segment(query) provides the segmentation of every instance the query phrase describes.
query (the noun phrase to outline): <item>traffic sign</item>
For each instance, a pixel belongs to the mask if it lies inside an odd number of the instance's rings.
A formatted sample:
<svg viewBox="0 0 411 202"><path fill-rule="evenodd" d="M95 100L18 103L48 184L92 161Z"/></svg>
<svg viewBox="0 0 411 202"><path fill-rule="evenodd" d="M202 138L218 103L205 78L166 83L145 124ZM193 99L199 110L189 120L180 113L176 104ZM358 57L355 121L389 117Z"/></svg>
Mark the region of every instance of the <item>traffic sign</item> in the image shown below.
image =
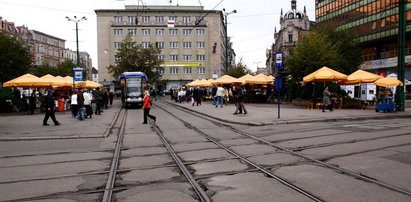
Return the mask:
<svg viewBox="0 0 411 202"><path fill-rule="evenodd" d="M73 77L74 81L83 81L83 68L79 67L74 67L73 70Z"/></svg>
<svg viewBox="0 0 411 202"><path fill-rule="evenodd" d="M284 53L282 52L278 52L276 53L275 54L275 67L279 69L282 69L283 67L283 63L284 63L283 59Z"/></svg>

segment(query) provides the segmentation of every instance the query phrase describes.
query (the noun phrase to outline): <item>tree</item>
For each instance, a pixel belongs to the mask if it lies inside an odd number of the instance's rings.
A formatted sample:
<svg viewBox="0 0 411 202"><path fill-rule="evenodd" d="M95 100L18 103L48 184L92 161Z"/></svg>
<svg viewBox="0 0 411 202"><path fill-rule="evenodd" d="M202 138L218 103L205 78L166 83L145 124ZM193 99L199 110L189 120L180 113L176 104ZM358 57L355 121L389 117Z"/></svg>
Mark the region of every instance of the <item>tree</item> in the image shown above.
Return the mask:
<svg viewBox="0 0 411 202"><path fill-rule="evenodd" d="M241 58L239 62L234 67L230 68L226 74L231 76L237 78L241 77L247 74L251 73L251 72L247 67L245 63L244 65L242 58Z"/></svg>
<svg viewBox="0 0 411 202"><path fill-rule="evenodd" d="M60 63L55 67L50 66L48 63L44 63L46 64L36 66L28 71L31 73L39 77L49 74L55 76L63 76L61 77L69 76L73 76L73 72L72 68L76 66L73 62L72 60L66 60L62 63Z"/></svg>
<svg viewBox="0 0 411 202"><path fill-rule="evenodd" d="M31 66L32 62L32 57L30 54L29 49L20 42L14 38L5 34L0 32L0 84L10 80L22 75L26 73Z"/></svg>
<svg viewBox="0 0 411 202"><path fill-rule="evenodd" d="M128 72L136 71L140 71L145 73L149 79L149 83L153 83L158 81L160 77L160 73L164 68L160 66L163 62L163 60L160 60L158 56L162 50L151 45L147 48L143 48L141 45L137 45L136 42L133 42L129 34L123 41L116 55L119 59L116 65L111 65L107 67L110 74L116 79L122 72L130 71Z"/></svg>
<svg viewBox="0 0 411 202"><path fill-rule="evenodd" d="M343 73L349 74L357 70L362 61L360 56L361 50L355 39L357 37L348 31L336 31L332 28L324 27L312 31L306 35L304 37L303 41L298 44L295 48L290 51L290 55L287 57L285 62L286 68L286 73L292 76L287 85L289 86L288 90L293 92L291 96L294 97L308 98L314 96L318 96L322 92L320 89L316 89L315 84L302 86L297 84L303 80L303 77L315 71L324 66L326 66Z"/></svg>
<svg viewBox="0 0 411 202"><path fill-rule="evenodd" d="M34 75L38 77L40 77L48 74L55 75L56 73L56 68L51 66L47 63L43 63L45 64L34 66L36 67L31 68L29 72Z"/></svg>

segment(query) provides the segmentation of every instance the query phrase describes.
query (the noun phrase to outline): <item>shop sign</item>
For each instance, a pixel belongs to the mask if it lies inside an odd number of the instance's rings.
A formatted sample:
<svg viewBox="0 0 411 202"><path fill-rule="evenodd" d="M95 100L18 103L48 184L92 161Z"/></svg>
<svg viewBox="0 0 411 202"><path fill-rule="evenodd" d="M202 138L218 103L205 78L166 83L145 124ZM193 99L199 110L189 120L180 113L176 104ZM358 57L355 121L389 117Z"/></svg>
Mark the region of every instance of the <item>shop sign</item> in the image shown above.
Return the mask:
<svg viewBox="0 0 411 202"><path fill-rule="evenodd" d="M204 66L204 63L202 62L164 62L163 65L164 66L170 67L175 66L192 67L200 67Z"/></svg>

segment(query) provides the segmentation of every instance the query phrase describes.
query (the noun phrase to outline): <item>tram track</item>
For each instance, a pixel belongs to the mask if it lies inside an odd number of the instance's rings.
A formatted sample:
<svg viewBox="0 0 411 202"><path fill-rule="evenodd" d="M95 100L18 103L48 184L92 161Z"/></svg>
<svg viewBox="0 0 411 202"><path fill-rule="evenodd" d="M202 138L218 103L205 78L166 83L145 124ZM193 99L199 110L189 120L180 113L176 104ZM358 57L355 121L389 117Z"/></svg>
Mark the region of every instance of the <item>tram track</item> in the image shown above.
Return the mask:
<svg viewBox="0 0 411 202"><path fill-rule="evenodd" d="M219 127L227 128L232 131L243 136L259 142L272 147L279 151L287 153L292 155L306 160L306 161L314 163L335 171L342 174L349 176L362 180L366 182L372 183L384 188L406 195L411 196L411 192L407 190L399 188L390 184L377 180L371 177L366 176L360 173L358 173L330 164L323 161L331 159L330 157L324 158L324 160L320 160L310 157L292 149L286 148L273 143L264 139L264 137L258 137L254 135L236 128L226 123L221 122L219 119L215 120L209 115L205 116L203 113L199 113L171 103L165 102L161 102L180 110L189 114L194 115L200 118L208 121ZM168 111L158 105L156 106L165 111L177 119L182 120L174 114ZM373 151L377 151L375 150L368 150L365 152ZM409 135L407 134L400 134L403 135ZM281 141L287 141L286 139ZM408 143L403 145L409 145ZM341 157L340 155L335 157Z"/></svg>
<svg viewBox="0 0 411 202"><path fill-rule="evenodd" d="M253 167L257 170L274 179L284 185L312 200L320 202L320 201L324 201L324 200L317 196L297 186L283 178L275 174L269 170L262 166L256 163L251 161L246 157L220 143L218 140L209 136L205 133L197 128L186 121L185 121L171 112L157 105L157 107L166 112L173 117L178 120L182 122L188 128L194 131L208 140L212 142L232 155Z"/></svg>

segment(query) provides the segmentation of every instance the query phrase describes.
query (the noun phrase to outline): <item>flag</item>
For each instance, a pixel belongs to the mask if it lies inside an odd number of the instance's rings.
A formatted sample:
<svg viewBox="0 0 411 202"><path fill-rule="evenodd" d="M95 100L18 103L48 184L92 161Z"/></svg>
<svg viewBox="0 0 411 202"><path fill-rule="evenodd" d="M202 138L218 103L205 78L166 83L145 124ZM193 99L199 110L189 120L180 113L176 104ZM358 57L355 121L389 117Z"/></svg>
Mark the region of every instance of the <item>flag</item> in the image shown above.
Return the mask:
<svg viewBox="0 0 411 202"><path fill-rule="evenodd" d="M174 27L175 23L175 21L173 20L168 20L167 25L167 27L171 28L169 27Z"/></svg>

